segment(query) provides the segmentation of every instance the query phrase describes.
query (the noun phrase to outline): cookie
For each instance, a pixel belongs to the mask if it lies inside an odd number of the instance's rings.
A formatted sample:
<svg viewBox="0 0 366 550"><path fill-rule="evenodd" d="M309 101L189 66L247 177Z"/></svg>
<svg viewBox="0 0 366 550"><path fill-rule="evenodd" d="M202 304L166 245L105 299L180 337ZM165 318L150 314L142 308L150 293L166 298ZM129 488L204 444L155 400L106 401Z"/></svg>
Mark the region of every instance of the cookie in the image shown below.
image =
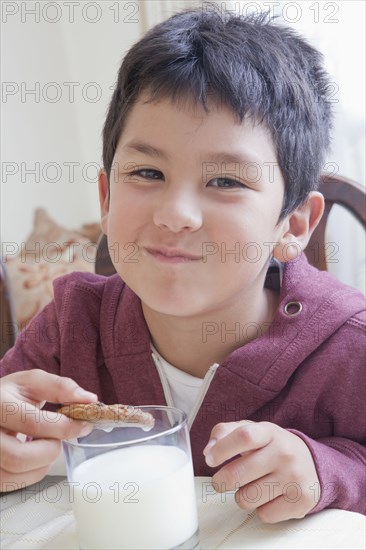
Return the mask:
<svg viewBox="0 0 366 550"><path fill-rule="evenodd" d="M97 427L107 430L116 427L140 427L145 430L151 429L154 425L155 419L150 413L144 412L140 409L135 407L121 404L107 405L100 402L83 404L77 403L68 404L60 408L56 411L73 419L92 422Z"/></svg>

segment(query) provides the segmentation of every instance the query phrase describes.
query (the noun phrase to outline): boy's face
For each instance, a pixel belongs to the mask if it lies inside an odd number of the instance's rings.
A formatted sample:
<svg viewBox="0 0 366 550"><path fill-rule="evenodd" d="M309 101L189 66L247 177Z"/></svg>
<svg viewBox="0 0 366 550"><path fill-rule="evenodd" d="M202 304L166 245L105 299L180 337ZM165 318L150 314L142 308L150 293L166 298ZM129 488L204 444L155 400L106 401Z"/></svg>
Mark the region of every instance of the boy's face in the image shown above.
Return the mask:
<svg viewBox="0 0 366 550"><path fill-rule="evenodd" d="M274 242L278 242L286 228L286 219L277 225L284 194L284 184L270 136L264 125L255 125L249 117L240 125L236 123L230 109L210 104L210 112L206 113L200 105L179 109L167 99L156 103L144 103L142 97L130 111L116 150L110 180L110 205L108 206L106 176L101 175L102 228L108 235L111 257L118 273L148 308L168 315L191 316L227 308L241 300L256 300L263 292L263 283Z"/></svg>

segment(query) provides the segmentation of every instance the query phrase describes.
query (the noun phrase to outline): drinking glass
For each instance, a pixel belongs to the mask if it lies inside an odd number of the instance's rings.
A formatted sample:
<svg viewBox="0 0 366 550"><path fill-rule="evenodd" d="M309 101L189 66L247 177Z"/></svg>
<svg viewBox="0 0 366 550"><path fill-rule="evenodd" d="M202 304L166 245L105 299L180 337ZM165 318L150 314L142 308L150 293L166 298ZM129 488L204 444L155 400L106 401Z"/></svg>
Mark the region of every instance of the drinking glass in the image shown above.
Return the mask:
<svg viewBox="0 0 366 550"><path fill-rule="evenodd" d="M69 485L80 549L188 549L199 548L198 522L191 451L186 416L184 412L173 407L155 406L144 406L139 408L155 417L155 426L147 432L135 427L116 427L108 432L96 428L87 436L63 441L63 448L66 460Z"/></svg>

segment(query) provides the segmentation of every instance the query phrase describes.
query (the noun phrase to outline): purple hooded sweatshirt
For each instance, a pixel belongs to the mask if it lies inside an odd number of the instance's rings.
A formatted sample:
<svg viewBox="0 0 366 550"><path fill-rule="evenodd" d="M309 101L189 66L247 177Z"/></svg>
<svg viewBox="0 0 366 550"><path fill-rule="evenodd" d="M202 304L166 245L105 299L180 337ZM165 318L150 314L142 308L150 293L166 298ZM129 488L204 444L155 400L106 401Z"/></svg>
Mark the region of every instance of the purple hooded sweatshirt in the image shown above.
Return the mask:
<svg viewBox="0 0 366 550"><path fill-rule="evenodd" d="M299 259L285 265L278 309L271 325L265 333L231 353L216 369L200 400L190 431L195 475L210 476L217 470L206 465L203 452L214 424L244 419L273 422L301 437L311 451L320 481L320 499L313 509L312 513L328 507L366 513L365 392L365 298L356 290L343 284L326 272L321 272L310 266L303 253ZM40 368L52 373L72 378L85 389L97 393L100 400L108 404L123 403L134 405L166 405L161 377L152 358L149 331L144 318L140 300L117 274L108 278L87 273L74 273L55 280L54 299L31 322L2 360L0 375L27 369ZM293 309L286 304L297 302Z"/></svg>

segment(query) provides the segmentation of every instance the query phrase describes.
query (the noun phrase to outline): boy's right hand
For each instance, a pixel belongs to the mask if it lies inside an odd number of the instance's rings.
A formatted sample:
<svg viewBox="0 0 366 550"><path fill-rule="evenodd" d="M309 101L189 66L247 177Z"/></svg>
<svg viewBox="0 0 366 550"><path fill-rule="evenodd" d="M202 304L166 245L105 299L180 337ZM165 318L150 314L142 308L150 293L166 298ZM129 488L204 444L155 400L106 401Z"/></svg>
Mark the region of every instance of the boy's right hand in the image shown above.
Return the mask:
<svg viewBox="0 0 366 550"><path fill-rule="evenodd" d="M46 475L49 467L56 460L61 448L61 440L80 436L88 433L93 429L90 423L73 420L57 412L41 411L40 408L46 400L51 403L94 402L98 400L95 394L85 391L72 379L51 374L39 369L34 369L15 373L5 376L0 381L0 404L1 408L0 429L0 491L12 491L39 481ZM23 442L16 437L17 433L26 434L34 439Z"/></svg>

